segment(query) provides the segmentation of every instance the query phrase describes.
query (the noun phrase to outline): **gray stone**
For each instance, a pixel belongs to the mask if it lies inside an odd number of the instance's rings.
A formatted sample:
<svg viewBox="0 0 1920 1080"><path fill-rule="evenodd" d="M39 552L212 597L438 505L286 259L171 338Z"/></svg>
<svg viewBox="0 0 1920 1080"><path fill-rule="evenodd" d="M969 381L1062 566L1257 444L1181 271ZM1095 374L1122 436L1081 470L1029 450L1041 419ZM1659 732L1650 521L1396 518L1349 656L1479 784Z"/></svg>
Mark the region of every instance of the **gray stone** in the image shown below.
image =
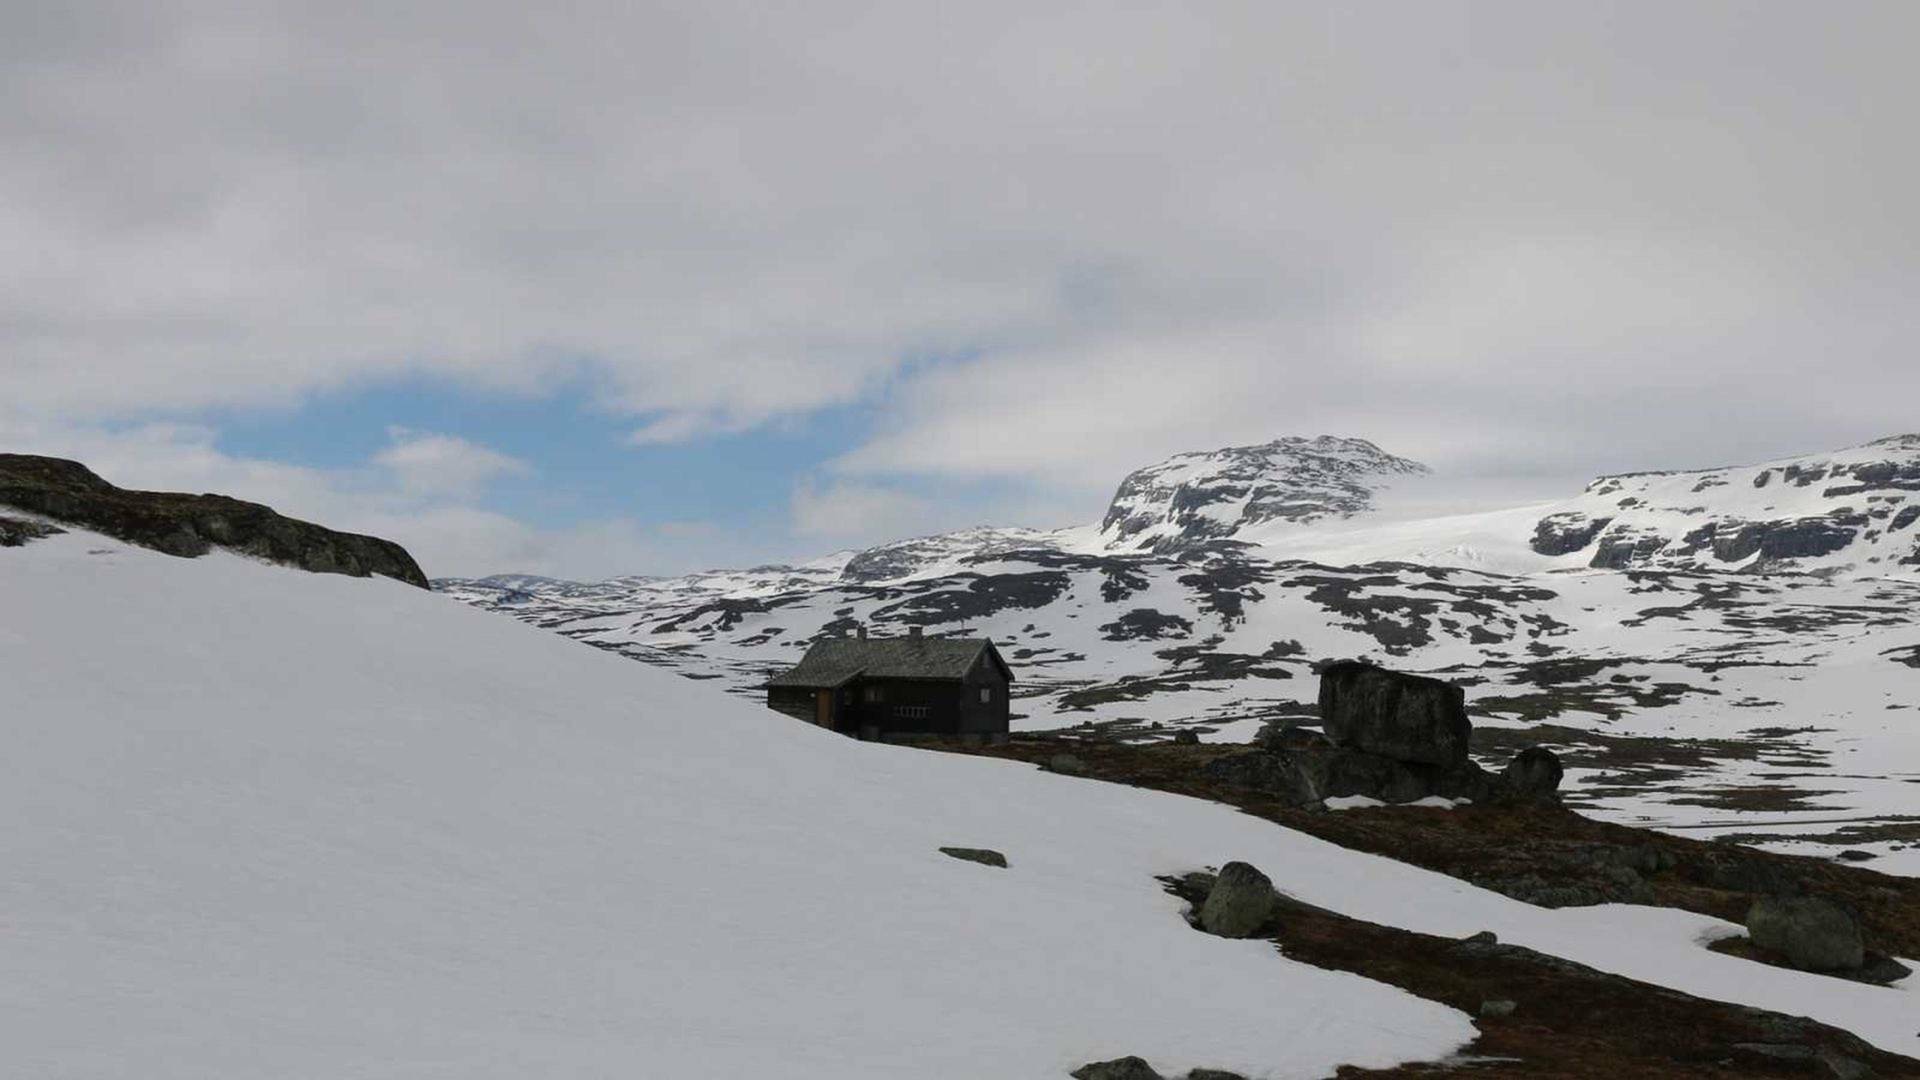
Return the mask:
<svg viewBox="0 0 1920 1080"><path fill-rule="evenodd" d="M1200 1068L1196 1068L1187 1073L1184 1080L1248 1080L1241 1074L1221 1070Z"/></svg>
<svg viewBox="0 0 1920 1080"><path fill-rule="evenodd" d="M1399 761L1449 767L1466 763L1471 726L1464 709L1464 691L1441 680L1390 671L1358 661L1341 661L1326 666L1321 672L1320 705L1323 729L1335 743Z"/></svg>
<svg viewBox="0 0 1920 1080"><path fill-rule="evenodd" d="M1517 1002L1509 999L1492 999L1483 1001L1478 1010L1480 1016L1492 1018L1511 1016L1517 1008Z"/></svg>
<svg viewBox="0 0 1920 1080"><path fill-rule="evenodd" d="M1129 1056L1109 1061L1090 1063L1073 1071L1070 1075L1075 1080L1166 1080L1145 1061L1137 1056Z"/></svg>
<svg viewBox="0 0 1920 1080"><path fill-rule="evenodd" d="M1854 973L1854 977L1862 981L1883 985L1889 985L1905 978L1911 974L1911 968L1887 955L1869 951L1859 972Z"/></svg>
<svg viewBox="0 0 1920 1080"><path fill-rule="evenodd" d="M1491 931L1481 931L1460 939L1464 943L1468 944L1491 945L1499 943L1497 935Z"/></svg>
<svg viewBox="0 0 1920 1080"><path fill-rule="evenodd" d="M1274 913L1280 899L1269 878L1251 865L1236 861L1223 866L1201 909L1200 922L1203 930L1223 937L1240 938L1252 936Z"/></svg>
<svg viewBox="0 0 1920 1080"><path fill-rule="evenodd" d="M953 858L1005 869L1008 865L1006 857L1000 852L988 849L957 847L940 847L939 851Z"/></svg>
<svg viewBox="0 0 1920 1080"><path fill-rule="evenodd" d="M1086 770L1084 762L1076 756L1062 753L1051 756L1046 763L1046 768L1050 771L1064 775L1075 776L1084 775Z"/></svg>
<svg viewBox="0 0 1920 1080"><path fill-rule="evenodd" d="M1507 794L1523 800L1556 798L1558 789L1564 774L1564 769L1557 755L1545 748L1535 746L1523 750L1509 762L1502 774L1502 784Z"/></svg>
<svg viewBox="0 0 1920 1080"><path fill-rule="evenodd" d="M1200 741L1198 733L1190 729L1182 729L1174 734L1171 742L1182 745L1197 745Z"/></svg>
<svg viewBox="0 0 1920 1080"><path fill-rule="evenodd" d="M1857 920L1844 907L1824 897L1766 896L1755 901L1746 916L1746 927L1755 946L1779 954L1795 967L1811 971L1847 971L1861 968L1865 958L1863 940Z"/></svg>

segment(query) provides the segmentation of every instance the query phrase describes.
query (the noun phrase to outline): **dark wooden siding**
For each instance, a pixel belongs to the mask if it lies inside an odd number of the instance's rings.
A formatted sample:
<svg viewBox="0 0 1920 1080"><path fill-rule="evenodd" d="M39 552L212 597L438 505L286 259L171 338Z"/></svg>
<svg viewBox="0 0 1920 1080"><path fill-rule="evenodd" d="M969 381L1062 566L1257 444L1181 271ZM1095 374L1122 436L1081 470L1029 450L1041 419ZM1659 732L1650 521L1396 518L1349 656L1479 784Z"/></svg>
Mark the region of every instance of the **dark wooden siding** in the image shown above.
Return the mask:
<svg viewBox="0 0 1920 1080"><path fill-rule="evenodd" d="M1008 733L1010 712L1009 683L998 665L984 655L962 679L858 679L834 692L834 730L864 738L921 735L996 736ZM769 687L767 706L811 724L816 720L816 691L808 688Z"/></svg>

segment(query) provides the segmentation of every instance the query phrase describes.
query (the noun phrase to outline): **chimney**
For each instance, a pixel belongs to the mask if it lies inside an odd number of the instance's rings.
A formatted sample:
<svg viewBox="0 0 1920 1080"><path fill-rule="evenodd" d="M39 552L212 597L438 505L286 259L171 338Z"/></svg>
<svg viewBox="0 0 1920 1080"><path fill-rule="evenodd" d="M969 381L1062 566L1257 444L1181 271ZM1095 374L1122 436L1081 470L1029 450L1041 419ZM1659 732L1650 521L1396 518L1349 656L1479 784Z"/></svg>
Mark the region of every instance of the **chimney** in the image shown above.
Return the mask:
<svg viewBox="0 0 1920 1080"><path fill-rule="evenodd" d="M913 639L919 639L923 636L922 632L923 628L917 624L909 628L909 636Z"/></svg>
<svg viewBox="0 0 1920 1080"><path fill-rule="evenodd" d="M857 638L864 641L868 639L868 628L864 625L862 625L857 628Z"/></svg>

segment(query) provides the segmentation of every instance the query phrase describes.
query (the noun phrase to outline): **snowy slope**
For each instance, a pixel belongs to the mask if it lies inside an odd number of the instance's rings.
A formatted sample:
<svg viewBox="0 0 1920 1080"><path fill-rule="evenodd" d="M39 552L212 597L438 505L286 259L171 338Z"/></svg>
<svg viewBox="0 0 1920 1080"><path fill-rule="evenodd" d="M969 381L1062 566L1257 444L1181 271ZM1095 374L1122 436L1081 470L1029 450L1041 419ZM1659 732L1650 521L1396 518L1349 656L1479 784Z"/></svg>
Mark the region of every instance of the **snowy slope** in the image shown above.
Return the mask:
<svg viewBox="0 0 1920 1080"><path fill-rule="evenodd" d="M555 1076L1056 1078L1083 1061L1133 1050L1170 1065L1209 1064L1291 1076L1444 1054L1472 1034L1464 1016L1380 985L1291 963L1258 946L1194 934L1151 876L1216 861L1259 840L1274 857L1295 839L1246 828L1225 810L1036 774L1013 766L854 743L733 702L711 691L389 582L315 578L217 555L190 562L72 534L0 554L0 671L7 673L7 754L0 769L5 878L0 888L0 1058L8 1075L82 1077L499 1077ZM934 850L943 843L998 846L1014 861L1005 872L951 859ZM1216 992L1194 996L1178 972L1191 972ZM1343 857L1350 875L1373 873L1375 860Z"/></svg>
<svg viewBox="0 0 1920 1080"><path fill-rule="evenodd" d="M75 533L0 553L0 671L7 673L6 754L0 761L1 1058L9 1075L79 1077L527 1077L1048 1078L1090 1059L1137 1052L1169 1072L1204 1064L1262 1077L1324 1076L1336 1065L1441 1057L1472 1035L1465 1016L1367 980L1293 963L1266 946L1193 933L1151 876L1238 857L1268 868L1287 892L1371 920L1455 936L1477 930L1689 992L1815 1016L1903 1054L1919 1051L1914 994L1760 966L1703 949L1731 925L1663 908L1538 909L1400 864L1339 849L1209 803L1031 771L1018 764L853 742L393 582L304 575L219 554L188 562ZM1012 860L1004 871L939 856L938 844L995 846Z"/></svg>

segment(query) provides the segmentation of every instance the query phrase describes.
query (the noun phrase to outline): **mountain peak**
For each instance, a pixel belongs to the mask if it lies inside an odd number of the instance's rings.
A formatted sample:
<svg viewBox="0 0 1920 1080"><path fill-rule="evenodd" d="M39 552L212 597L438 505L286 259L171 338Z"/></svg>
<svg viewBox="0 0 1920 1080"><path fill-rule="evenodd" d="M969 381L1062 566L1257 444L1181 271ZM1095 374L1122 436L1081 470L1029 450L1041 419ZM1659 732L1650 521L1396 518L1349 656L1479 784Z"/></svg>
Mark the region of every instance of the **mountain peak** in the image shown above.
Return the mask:
<svg viewBox="0 0 1920 1080"><path fill-rule="evenodd" d="M1346 517L1372 509L1372 494L1394 478L1427 473L1425 465L1387 453L1366 439L1322 435L1313 437L1284 437L1262 444L1179 454L1129 474L1119 486L1099 529L1109 549L1174 551L1215 540L1232 538L1243 529L1277 520L1303 524L1330 517Z"/></svg>

